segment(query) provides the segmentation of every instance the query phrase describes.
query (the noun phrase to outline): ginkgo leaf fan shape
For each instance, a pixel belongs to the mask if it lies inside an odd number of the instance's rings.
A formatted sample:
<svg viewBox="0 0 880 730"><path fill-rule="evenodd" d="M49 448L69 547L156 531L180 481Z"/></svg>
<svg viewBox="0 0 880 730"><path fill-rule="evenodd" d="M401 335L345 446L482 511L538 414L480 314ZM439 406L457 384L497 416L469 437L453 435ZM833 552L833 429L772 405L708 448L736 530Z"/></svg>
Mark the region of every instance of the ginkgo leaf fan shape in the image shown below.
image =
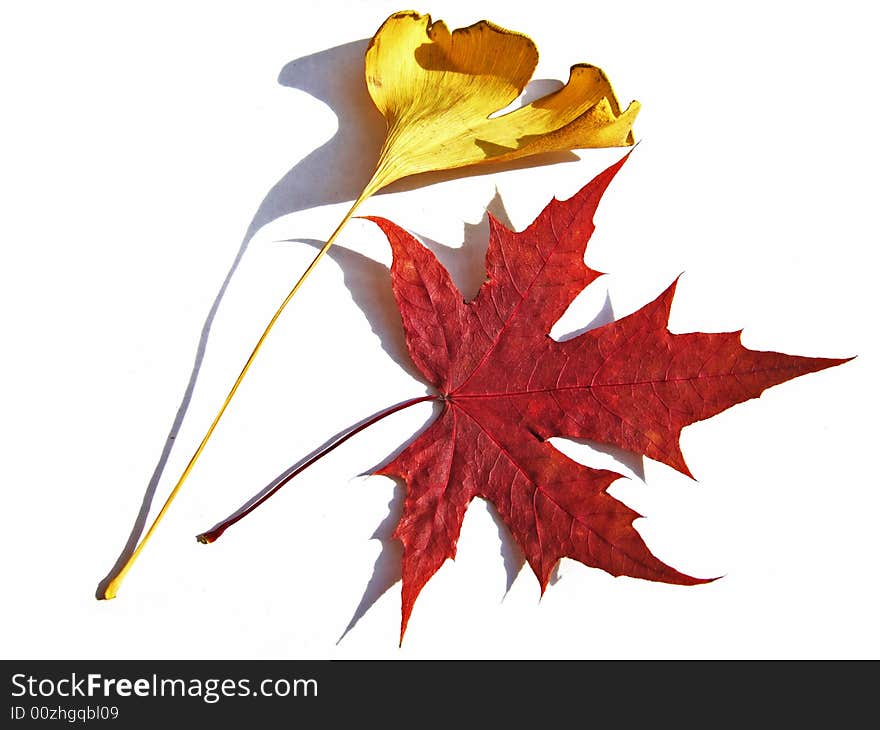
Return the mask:
<svg viewBox="0 0 880 730"><path fill-rule="evenodd" d="M622 113L612 87L602 70L586 63L572 66L568 83L558 91L515 110L496 116L520 95L531 78L538 60L537 48L529 38L484 21L450 32L444 23L416 13L394 13L377 32L365 54L366 85L375 104L386 120L389 129L374 176L366 190L376 190L398 179L423 172L517 159L541 153L581 148L632 145L633 139L631 128L640 106L635 101Z"/></svg>

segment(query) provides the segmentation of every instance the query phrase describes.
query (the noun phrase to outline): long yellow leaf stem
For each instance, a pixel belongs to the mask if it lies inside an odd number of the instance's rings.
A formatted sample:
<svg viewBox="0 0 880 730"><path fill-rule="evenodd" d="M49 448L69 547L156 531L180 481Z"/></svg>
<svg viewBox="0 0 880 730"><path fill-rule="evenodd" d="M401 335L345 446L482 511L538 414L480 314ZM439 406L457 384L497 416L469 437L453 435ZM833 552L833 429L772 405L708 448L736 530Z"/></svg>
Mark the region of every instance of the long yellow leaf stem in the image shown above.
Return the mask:
<svg viewBox="0 0 880 730"><path fill-rule="evenodd" d="M152 536L173 502L205 448L218 424L250 368L267 337L284 310L316 267L319 262L329 250L343 228L353 215L358 206L370 195L371 186L367 187L354 203L327 241L300 277L274 314L257 342L208 429L153 522L127 561L108 584L102 597L107 600L115 598L122 582Z"/></svg>

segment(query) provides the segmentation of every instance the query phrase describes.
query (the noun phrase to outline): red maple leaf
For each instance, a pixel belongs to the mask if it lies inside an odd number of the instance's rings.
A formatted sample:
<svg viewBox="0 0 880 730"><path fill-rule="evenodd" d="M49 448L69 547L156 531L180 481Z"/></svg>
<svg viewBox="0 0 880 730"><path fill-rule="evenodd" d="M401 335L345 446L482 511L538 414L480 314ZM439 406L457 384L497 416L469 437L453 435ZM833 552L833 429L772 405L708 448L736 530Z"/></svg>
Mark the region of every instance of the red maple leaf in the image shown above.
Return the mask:
<svg viewBox="0 0 880 730"><path fill-rule="evenodd" d="M632 523L640 515L607 493L608 486L622 475L581 465L555 449L546 439L554 436L589 439L640 453L689 475L678 441L682 428L758 395L766 388L804 374L840 364L846 360L802 357L745 349L737 332L673 334L666 329L675 284L634 314L560 343L547 333L579 292L601 274L586 267L583 256L594 227L592 218L602 194L624 162L623 158L566 201L553 200L526 230L515 234L490 216L490 236L486 258L487 279L472 302L466 301L435 256L404 230L383 218L371 218L387 235L393 250L392 281L411 357L442 400L443 410L425 431L377 473L403 477L407 495L395 536L403 543L401 639L420 590L448 557L453 559L465 511L475 496L492 502L544 588L559 558L569 557L609 573L684 585L708 582L676 571L652 555Z"/></svg>

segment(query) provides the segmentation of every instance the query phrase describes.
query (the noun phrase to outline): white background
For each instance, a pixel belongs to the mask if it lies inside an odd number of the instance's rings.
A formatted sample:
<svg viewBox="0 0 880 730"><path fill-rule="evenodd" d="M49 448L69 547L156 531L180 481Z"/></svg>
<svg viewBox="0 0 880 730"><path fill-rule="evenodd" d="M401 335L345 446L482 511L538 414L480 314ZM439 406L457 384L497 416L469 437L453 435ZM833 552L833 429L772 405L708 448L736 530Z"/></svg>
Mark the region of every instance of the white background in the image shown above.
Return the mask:
<svg viewBox="0 0 880 730"><path fill-rule="evenodd" d="M371 167L382 132L361 82L363 42L398 5L393 2L110 3L30 3L7 8L0 33L3 112L0 163L2 390L0 397L2 608L0 651L5 658L878 657L877 326L877 52L868 3L761 3L436 2L420 9L457 27L485 18L532 36L543 55L535 79L566 78L570 64L587 61L606 68L623 102L639 98L638 147L602 202L586 261L607 275L571 308L553 334L575 331L600 315L607 294L615 316L632 312L684 271L671 317L673 331L745 329L746 346L806 355L859 357L849 364L791 382L685 431L682 446L697 483L657 463L628 459L612 492L646 516L637 526L656 555L687 573L724 579L692 589L619 579L566 560L543 599L527 567L511 582L517 553L483 504L474 502L464 522L457 561L445 564L418 601L403 648L399 650L399 553L388 537L402 494L388 478L359 476L387 458L432 416L427 404L390 418L335 451L211 547L193 540L331 435L386 406L427 391L407 362L387 277L388 245L372 223L354 220L280 322L174 507L113 602L97 602L93 592L124 546L190 377L201 330L244 238L250 241L214 318L195 391L156 493L161 502L186 462L266 320L314 253L312 245L287 239L326 239ZM368 201L361 213L386 215L426 239L470 295L482 277L486 206L523 228L553 195L566 198L621 154L588 150L554 165L417 179ZM558 445L589 464L614 464L587 446Z"/></svg>

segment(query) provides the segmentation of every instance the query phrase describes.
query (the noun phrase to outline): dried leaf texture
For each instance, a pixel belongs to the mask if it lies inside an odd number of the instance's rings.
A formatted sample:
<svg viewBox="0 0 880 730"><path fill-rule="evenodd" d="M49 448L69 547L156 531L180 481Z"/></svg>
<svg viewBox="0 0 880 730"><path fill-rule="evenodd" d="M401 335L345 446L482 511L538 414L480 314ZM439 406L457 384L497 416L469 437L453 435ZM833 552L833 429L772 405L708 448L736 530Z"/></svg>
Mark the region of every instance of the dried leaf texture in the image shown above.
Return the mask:
<svg viewBox="0 0 880 730"><path fill-rule="evenodd" d="M443 395L443 411L430 427L379 473L404 478L407 489L403 513L395 534L403 543L402 637L419 591L447 558L453 558L465 510L475 496L491 501L509 528L544 590L557 560L566 556L613 574L684 585L706 582L681 573L654 557L632 524L639 515L606 492L620 474L579 465L546 442L552 436L586 438L638 452L689 475L678 441L682 428L756 396L771 386L845 361L748 350L740 344L739 333L670 334L667 325L675 284L633 315L559 343L547 334L578 293L599 275L584 264L585 249L593 230L593 216L599 200L626 157L563 203L554 199L525 231L514 233L492 218L486 261L488 278L473 301L466 302L434 255L409 234L387 220L375 218L393 247L392 285L403 319L409 353L427 380Z"/></svg>

